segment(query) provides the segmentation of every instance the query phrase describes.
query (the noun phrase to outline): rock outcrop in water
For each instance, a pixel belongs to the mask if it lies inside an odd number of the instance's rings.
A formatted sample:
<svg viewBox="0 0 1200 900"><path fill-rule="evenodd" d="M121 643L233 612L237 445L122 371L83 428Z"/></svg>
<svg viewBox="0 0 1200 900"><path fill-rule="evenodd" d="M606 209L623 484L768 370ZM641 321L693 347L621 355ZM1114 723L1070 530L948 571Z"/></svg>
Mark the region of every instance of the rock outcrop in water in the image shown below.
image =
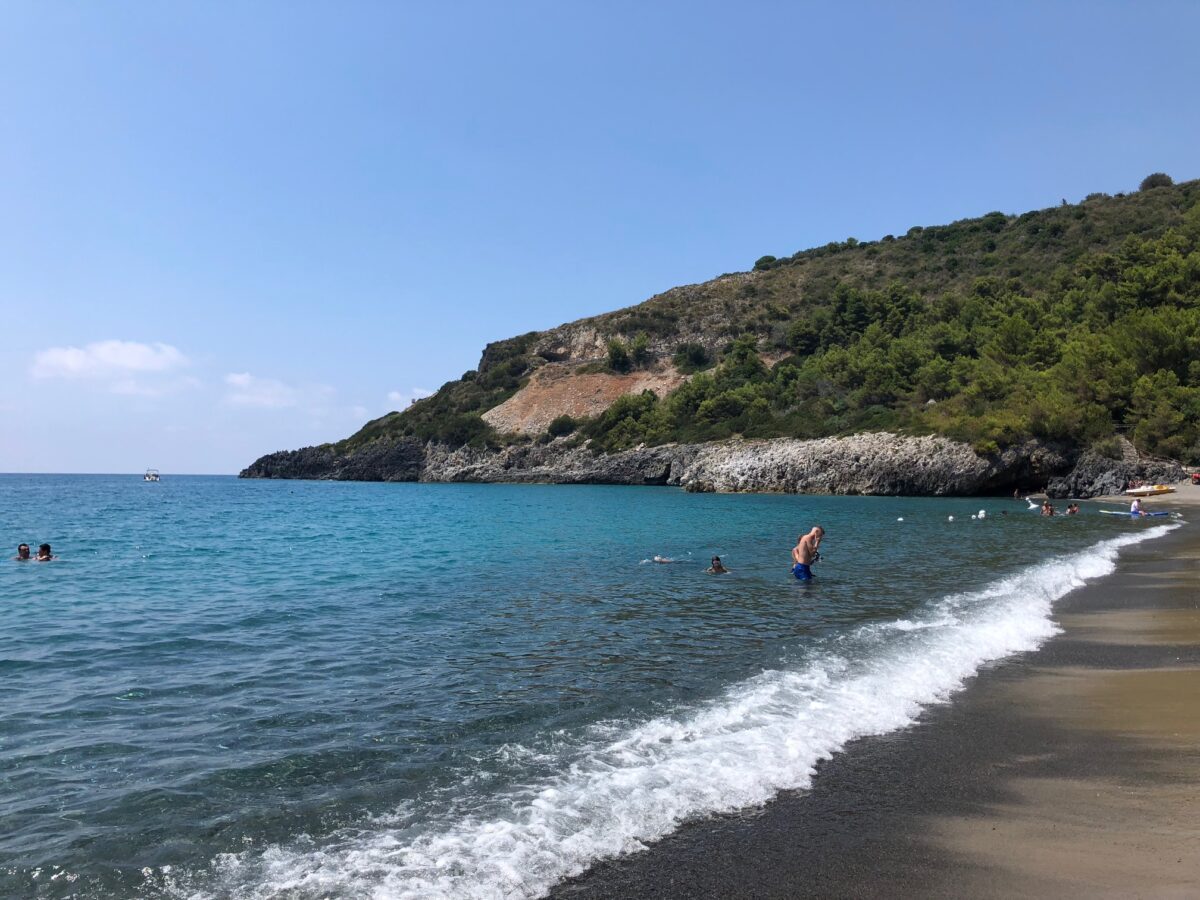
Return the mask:
<svg viewBox="0 0 1200 900"><path fill-rule="evenodd" d="M1187 473L1180 464L1174 461L1157 459L1138 459L1114 460L1091 451L1085 451L1070 472L1049 482L1047 492L1051 497L1060 498L1076 497L1081 498L1120 494L1131 481L1138 480L1148 484L1171 484L1187 479Z"/></svg>
<svg viewBox="0 0 1200 900"><path fill-rule="evenodd" d="M883 432L813 440L782 439L642 447L613 454L598 454L565 438L546 444L527 442L497 450L458 448L412 440L376 443L347 455L338 455L329 448L316 447L267 455L242 472L242 477L393 481L458 482L577 483L680 486L690 491L959 496L1020 489L1033 491L1049 483L1055 496L1087 497L1114 491L1115 478L1123 488L1126 464L1086 454L1077 462L1063 449L1033 441L990 456L979 455L968 446L942 437L904 437ZM1130 471L1149 479L1178 480L1183 471L1134 466Z"/></svg>

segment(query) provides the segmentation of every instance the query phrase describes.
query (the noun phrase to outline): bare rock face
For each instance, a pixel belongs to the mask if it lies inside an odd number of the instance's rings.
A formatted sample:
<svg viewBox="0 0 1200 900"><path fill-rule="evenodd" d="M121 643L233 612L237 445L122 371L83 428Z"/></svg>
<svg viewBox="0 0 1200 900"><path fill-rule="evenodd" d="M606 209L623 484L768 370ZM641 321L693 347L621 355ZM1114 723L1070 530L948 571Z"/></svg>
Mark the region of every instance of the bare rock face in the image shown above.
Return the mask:
<svg viewBox="0 0 1200 900"><path fill-rule="evenodd" d="M603 412L620 397L649 390L663 398L687 379L670 366L621 374L610 372L578 372L574 366L551 363L538 368L525 385L507 400L483 414L483 419L501 433L535 435L543 434L555 418L564 415L577 419L593 417Z"/></svg>
<svg viewBox="0 0 1200 900"><path fill-rule="evenodd" d="M977 455L969 446L941 437L908 437L883 432L813 440L783 439L642 447L610 454L596 453L565 437L545 444L528 441L498 450L465 447L456 449L411 439L370 444L340 456L329 445L266 455L242 472L242 477L393 481L460 482L575 483L679 486L691 492L772 492L842 494L960 496L1040 488L1048 483L1051 496L1080 498L1121 492L1129 479L1170 483L1186 477L1180 465L1168 461L1113 460L1088 452L1076 460L1058 447L1031 441L990 456Z"/></svg>
<svg viewBox="0 0 1200 900"><path fill-rule="evenodd" d="M606 338L593 326L584 321L584 325L575 323L564 325L546 332L535 348L535 353L545 359L552 361L584 361L604 358L607 351Z"/></svg>
<svg viewBox="0 0 1200 900"><path fill-rule="evenodd" d="M469 448L451 449L430 445L421 481L450 482L506 482L529 483L655 485L678 484L681 467L694 456L694 447L675 445L631 450L613 454L596 454L584 448L569 446L569 442L560 440L548 445L529 444L506 448L498 452Z"/></svg>
<svg viewBox="0 0 1200 900"><path fill-rule="evenodd" d="M762 491L835 494L914 495L958 495L976 493L988 486L996 474L994 464L974 453L968 446L937 437L909 438L878 432L851 437L810 440L779 439L703 445L690 466L682 473L681 483L686 487L695 482L721 492Z"/></svg>
<svg viewBox="0 0 1200 900"><path fill-rule="evenodd" d="M1187 478L1187 472L1176 462L1168 460L1125 458L1119 461L1108 458L1089 450L1082 454L1073 468L1066 474L1050 481L1047 488L1048 495L1055 498L1084 498L1119 494L1135 479L1152 484L1172 484Z"/></svg>

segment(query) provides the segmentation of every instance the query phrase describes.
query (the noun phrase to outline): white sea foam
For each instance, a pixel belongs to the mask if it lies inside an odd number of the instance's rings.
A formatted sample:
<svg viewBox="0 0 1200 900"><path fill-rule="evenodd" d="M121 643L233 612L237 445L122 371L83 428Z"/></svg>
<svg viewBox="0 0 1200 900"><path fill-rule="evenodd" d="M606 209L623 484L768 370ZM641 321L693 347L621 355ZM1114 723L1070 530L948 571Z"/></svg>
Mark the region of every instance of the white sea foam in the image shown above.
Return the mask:
<svg viewBox="0 0 1200 900"><path fill-rule="evenodd" d="M1052 559L975 592L946 596L922 616L859 628L796 671L768 671L729 688L722 698L687 714L660 717L575 746L557 775L507 791L483 813L462 815L441 822L415 838L392 818L322 846L282 847L221 857L208 887L192 896L429 898L436 897L534 897L598 859L640 849L692 817L759 805L783 790L808 787L816 764L855 738L892 731L912 724L924 706L947 700L983 663L1035 648L1057 631L1050 614L1054 601L1086 581L1112 572L1119 548L1167 533L1174 526L1160 526L1102 542L1080 553Z"/></svg>

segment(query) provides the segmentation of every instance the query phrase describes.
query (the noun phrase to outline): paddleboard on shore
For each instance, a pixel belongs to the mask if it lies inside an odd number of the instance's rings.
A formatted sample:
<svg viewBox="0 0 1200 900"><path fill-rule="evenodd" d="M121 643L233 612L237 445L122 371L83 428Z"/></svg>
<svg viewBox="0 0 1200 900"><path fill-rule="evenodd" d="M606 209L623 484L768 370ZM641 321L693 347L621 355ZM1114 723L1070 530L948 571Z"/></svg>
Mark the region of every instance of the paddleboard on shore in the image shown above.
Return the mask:
<svg viewBox="0 0 1200 900"><path fill-rule="evenodd" d="M1099 510L1100 514L1116 516L1122 516L1131 518L1158 517L1170 516L1169 512L1162 511L1150 512L1144 512L1140 514L1132 513L1124 511L1108 510Z"/></svg>

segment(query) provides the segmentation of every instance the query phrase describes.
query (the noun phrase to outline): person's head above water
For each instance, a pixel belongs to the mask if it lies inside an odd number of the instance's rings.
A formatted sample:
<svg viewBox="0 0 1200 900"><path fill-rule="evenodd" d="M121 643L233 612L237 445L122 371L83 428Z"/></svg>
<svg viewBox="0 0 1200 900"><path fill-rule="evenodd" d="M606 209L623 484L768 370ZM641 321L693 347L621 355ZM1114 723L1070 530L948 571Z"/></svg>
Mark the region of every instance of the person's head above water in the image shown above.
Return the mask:
<svg viewBox="0 0 1200 900"><path fill-rule="evenodd" d="M724 565L719 556L712 556L710 568L706 571L710 574L723 574L729 571Z"/></svg>
<svg viewBox="0 0 1200 900"><path fill-rule="evenodd" d="M16 560L26 560L30 559L30 549L29 545L25 543L18 544Z"/></svg>
<svg viewBox="0 0 1200 900"><path fill-rule="evenodd" d="M37 558L40 561L48 560L53 558L50 543L44 543L39 546Z"/></svg>

